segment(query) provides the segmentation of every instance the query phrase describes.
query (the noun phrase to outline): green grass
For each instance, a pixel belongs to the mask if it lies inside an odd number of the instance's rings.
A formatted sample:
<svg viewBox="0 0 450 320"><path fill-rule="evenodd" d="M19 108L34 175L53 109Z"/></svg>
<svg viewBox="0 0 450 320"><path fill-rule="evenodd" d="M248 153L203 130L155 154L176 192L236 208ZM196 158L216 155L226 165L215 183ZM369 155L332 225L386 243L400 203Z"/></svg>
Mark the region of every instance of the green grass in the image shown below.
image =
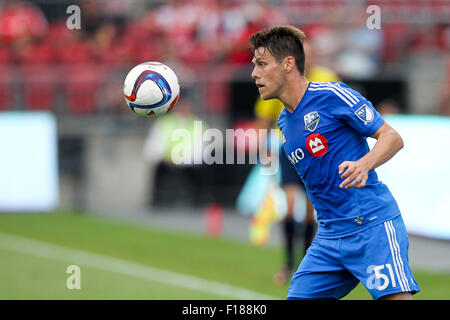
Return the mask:
<svg viewBox="0 0 450 320"><path fill-rule="evenodd" d="M78 249L157 268L224 283L272 296L285 299L288 287L275 287L271 281L273 272L277 270L282 260L282 252L280 248L266 247L257 247L237 241L226 239L210 239L201 235L164 231L142 225L126 223L79 214L64 212L49 214L14 214L0 215L0 232L43 241L65 247ZM82 272L81 283L81 290L67 290L66 285L68 261L45 258L0 247L0 299L223 299L225 297L165 284L128 275L120 274L87 265L79 264ZM415 276L423 292L416 295L415 299L449 299L450 274L437 274L415 270ZM366 290L360 284L346 299L371 299Z"/></svg>

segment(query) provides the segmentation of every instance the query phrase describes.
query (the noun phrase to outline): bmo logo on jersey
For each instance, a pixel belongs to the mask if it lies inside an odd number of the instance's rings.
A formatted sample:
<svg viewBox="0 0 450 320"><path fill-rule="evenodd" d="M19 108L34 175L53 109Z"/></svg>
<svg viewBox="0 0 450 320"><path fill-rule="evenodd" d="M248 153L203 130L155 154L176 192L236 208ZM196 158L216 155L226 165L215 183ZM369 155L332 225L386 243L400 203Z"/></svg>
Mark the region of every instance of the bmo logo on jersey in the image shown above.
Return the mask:
<svg viewBox="0 0 450 320"><path fill-rule="evenodd" d="M296 150L290 153L290 155L287 155L287 157L291 163L293 165L294 165L304 158L304 153L302 149L301 148L297 148Z"/></svg>
<svg viewBox="0 0 450 320"><path fill-rule="evenodd" d="M327 139L323 136L317 133L316 133L309 135L306 141L306 147L308 151L311 155L315 157L319 157L323 155L327 152L328 147L328 143Z"/></svg>

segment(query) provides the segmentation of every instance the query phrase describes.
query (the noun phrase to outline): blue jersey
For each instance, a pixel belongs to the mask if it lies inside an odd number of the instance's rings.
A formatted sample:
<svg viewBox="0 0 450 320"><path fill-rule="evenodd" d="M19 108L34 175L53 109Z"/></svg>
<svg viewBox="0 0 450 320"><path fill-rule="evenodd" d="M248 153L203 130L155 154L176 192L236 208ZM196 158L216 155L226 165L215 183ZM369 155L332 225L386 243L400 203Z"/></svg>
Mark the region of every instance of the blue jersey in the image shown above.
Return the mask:
<svg viewBox="0 0 450 320"><path fill-rule="evenodd" d="M397 204L386 185L379 181L377 175L373 170L369 172L365 188L353 188L347 189L339 187L343 180L338 171L338 166L345 161L356 161L368 153L369 149L366 138L372 135L380 128L384 121L380 115L362 95L341 82L310 82L306 91L298 106L292 113L283 108L278 121L278 125L283 135L282 139L285 152L290 161L295 167L305 186L307 193L317 212L317 219L319 223L317 238L336 238L346 236L366 229L375 225L394 218L400 214Z"/></svg>

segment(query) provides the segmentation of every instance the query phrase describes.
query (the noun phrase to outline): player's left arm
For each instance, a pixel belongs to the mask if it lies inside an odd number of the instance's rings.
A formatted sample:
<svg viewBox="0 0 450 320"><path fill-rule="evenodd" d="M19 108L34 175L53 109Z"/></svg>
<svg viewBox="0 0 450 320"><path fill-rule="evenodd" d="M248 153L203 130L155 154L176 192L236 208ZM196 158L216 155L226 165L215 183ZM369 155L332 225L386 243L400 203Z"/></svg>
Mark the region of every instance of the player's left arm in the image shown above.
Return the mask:
<svg viewBox="0 0 450 320"><path fill-rule="evenodd" d="M344 181L340 184L340 188L345 188L347 189L352 187L361 188L365 187L368 176L368 172L376 168L391 159L399 150L403 148L403 141L398 132L385 122L371 137L372 137L378 140L371 151L357 161L343 161L338 167L339 173Z"/></svg>

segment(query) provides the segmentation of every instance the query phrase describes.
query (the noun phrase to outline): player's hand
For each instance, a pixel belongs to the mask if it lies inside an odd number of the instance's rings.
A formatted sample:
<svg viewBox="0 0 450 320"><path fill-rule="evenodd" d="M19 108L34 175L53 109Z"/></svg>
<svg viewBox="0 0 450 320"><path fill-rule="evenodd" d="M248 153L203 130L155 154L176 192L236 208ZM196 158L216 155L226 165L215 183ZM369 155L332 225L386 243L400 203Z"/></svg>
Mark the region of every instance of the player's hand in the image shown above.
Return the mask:
<svg viewBox="0 0 450 320"><path fill-rule="evenodd" d="M352 187L361 188L365 187L368 176L368 167L363 163L365 162L358 160L360 161L345 161L341 163L338 167L339 173L342 179L345 179L340 185L339 187L348 189Z"/></svg>

